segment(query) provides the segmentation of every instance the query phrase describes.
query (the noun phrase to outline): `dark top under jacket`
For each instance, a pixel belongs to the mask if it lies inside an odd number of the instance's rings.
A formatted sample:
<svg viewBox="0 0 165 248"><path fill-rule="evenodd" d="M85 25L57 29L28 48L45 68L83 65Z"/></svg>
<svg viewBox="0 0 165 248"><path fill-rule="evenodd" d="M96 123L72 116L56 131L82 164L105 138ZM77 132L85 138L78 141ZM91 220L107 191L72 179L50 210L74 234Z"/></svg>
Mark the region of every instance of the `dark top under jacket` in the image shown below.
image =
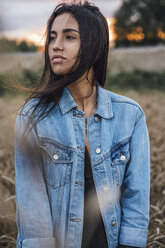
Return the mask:
<svg viewBox="0 0 165 248"><path fill-rule="evenodd" d="M99 206L98 199L96 193L93 177L92 172L90 158L87 148L85 146L85 173L84 171L85 178L85 182L84 203L84 222L83 229L82 244L81 248L108 248L108 245L104 226ZM119 247L128 248L139 248L137 247L119 245Z"/></svg>
<svg viewBox="0 0 165 248"><path fill-rule="evenodd" d="M101 215L97 197L93 179L91 165L90 159L87 148L85 147L85 183L84 204L84 220L83 231L82 244L82 248L108 248L108 247L105 230L103 222Z"/></svg>

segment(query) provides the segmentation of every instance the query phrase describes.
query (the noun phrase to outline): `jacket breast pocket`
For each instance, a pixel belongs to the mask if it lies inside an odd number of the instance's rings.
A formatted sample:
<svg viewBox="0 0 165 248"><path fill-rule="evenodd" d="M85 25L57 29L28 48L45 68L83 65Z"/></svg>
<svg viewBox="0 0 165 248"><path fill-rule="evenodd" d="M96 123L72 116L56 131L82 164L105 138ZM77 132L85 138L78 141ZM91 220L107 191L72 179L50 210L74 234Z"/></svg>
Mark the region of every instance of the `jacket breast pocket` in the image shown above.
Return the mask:
<svg viewBox="0 0 165 248"><path fill-rule="evenodd" d="M129 138L120 142L114 146L112 148L110 153L111 159L111 165L114 181L114 183L120 186L122 185L126 168L127 163L128 163L130 158L129 143Z"/></svg>
<svg viewBox="0 0 165 248"><path fill-rule="evenodd" d="M39 139L40 141L43 160L44 166L43 165L44 171L45 180L48 186L53 188L55 189L64 186L69 183L71 179L71 175L73 159L73 153L72 148L69 148L60 144L54 140L48 138L40 137Z"/></svg>

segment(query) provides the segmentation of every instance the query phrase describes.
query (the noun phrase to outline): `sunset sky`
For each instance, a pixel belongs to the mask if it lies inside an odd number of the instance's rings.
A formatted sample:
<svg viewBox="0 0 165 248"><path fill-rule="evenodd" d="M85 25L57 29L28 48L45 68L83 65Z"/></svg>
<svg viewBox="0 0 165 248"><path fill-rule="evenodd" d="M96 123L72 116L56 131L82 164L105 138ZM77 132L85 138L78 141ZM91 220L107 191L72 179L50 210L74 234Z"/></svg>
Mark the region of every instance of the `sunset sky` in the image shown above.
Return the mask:
<svg viewBox="0 0 165 248"><path fill-rule="evenodd" d="M24 38L28 40L32 40L38 43L42 44L42 38L44 34L45 29L47 20L55 7L60 1L56 0L0 0L0 37L5 36L11 38L15 38L20 39ZM119 7L121 4L122 0L91 0L91 2L95 3L106 17L112 17L114 13Z"/></svg>

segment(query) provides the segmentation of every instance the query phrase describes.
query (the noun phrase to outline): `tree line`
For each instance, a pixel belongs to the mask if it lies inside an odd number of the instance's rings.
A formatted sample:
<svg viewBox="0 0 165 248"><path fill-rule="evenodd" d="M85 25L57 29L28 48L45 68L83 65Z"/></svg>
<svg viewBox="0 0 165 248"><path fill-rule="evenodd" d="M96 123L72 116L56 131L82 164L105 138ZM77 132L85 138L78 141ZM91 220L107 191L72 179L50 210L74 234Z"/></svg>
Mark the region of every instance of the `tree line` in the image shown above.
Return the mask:
<svg viewBox="0 0 165 248"><path fill-rule="evenodd" d="M19 42L16 40L11 40L7 38L1 38L0 41L0 52L10 52L14 51L29 52L35 52L37 51L39 47L33 43L29 43L25 40L19 41Z"/></svg>
<svg viewBox="0 0 165 248"><path fill-rule="evenodd" d="M165 0L124 0L121 6L114 16L116 20L115 27L116 37L116 47L122 46L139 45L153 45L161 43L164 44L165 42Z"/></svg>

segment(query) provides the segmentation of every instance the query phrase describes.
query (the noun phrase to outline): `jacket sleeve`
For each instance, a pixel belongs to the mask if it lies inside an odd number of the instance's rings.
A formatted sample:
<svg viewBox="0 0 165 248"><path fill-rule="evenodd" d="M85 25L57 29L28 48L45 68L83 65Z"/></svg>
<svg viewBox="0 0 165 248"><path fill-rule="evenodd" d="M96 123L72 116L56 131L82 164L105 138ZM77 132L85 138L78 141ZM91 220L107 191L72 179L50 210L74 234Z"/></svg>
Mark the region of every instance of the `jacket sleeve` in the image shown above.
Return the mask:
<svg viewBox="0 0 165 248"><path fill-rule="evenodd" d="M18 231L17 240L17 248L46 248L55 248L55 238L53 235L53 226L51 214L49 201L45 184L43 176L42 167L42 159L40 153L39 142L36 133L33 128L23 140L23 135L27 121L28 117L22 114L18 114L15 127L15 144L14 148L15 160L15 180L16 202L16 222Z"/></svg>
<svg viewBox="0 0 165 248"><path fill-rule="evenodd" d="M119 244L123 245L139 247L145 247L147 240L147 236L149 220L149 205L150 183L150 153L148 132L144 114L139 118L136 124L133 131L130 144L130 160L127 166L124 179L123 185L123 189L121 197L121 212L122 212L120 233L119 240Z"/></svg>

